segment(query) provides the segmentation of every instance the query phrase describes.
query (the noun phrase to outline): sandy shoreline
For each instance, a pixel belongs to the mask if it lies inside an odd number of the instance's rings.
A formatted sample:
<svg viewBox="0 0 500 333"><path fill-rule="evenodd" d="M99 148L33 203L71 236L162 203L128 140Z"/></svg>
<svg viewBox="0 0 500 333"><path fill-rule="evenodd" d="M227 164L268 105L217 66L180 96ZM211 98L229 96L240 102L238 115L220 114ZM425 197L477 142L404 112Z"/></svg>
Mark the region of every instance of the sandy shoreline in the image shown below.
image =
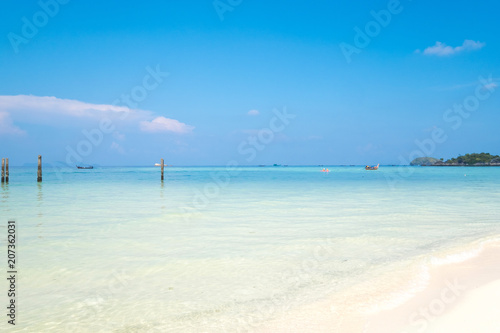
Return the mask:
<svg viewBox="0 0 500 333"><path fill-rule="evenodd" d="M257 332L300 332L385 333L442 332L500 332L500 268L500 242L497 240L477 243L474 251L454 253L434 258L422 274L426 274L425 285L415 286L412 282L412 277L406 273L396 279L402 281L408 279L407 289L414 288L406 298L402 298L397 306L388 306L383 303L384 299L395 298L391 283L384 284L383 277L376 282L377 290L368 291L370 282L359 286L359 292L350 295L344 299L339 296L294 310L264 325ZM378 304L385 305L378 308Z"/></svg>

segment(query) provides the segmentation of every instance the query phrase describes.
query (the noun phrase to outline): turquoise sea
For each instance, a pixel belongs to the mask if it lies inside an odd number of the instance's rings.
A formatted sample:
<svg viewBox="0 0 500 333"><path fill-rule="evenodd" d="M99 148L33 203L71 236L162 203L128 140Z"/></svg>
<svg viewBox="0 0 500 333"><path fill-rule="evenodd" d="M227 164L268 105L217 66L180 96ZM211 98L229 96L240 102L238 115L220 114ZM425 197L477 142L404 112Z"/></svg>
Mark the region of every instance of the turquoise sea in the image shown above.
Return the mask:
<svg viewBox="0 0 500 333"><path fill-rule="evenodd" d="M426 283L426 266L474 256L483 242L500 236L500 167L400 167L382 166L376 171L366 171L362 166L328 166L330 173L319 172L323 167L282 167L166 167L164 183L160 182L160 167L101 167L91 170L44 168L43 183L36 183L36 168L11 166L9 183L0 187L1 251L6 251L7 221L12 218L17 222L18 244L18 322L11 332L244 332L257 330L264 324L289 312L325 299L354 308L379 309L391 307L405 300ZM371 280L372 298L355 298L357 285ZM377 298L376 292L389 286L398 292L394 295ZM0 302L7 304L6 292L1 291ZM0 289L8 289L5 279ZM0 266L7 270L6 260Z"/></svg>

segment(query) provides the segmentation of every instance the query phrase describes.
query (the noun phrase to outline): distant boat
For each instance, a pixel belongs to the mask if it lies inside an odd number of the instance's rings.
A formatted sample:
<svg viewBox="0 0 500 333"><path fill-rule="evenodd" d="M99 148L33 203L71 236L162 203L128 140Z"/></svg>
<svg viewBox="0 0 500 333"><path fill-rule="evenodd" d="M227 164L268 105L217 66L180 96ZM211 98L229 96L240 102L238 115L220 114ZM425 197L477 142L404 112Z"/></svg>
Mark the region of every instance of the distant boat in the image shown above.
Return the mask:
<svg viewBox="0 0 500 333"><path fill-rule="evenodd" d="M379 164L375 165L377 166L365 166L365 170L378 170L379 166Z"/></svg>
<svg viewBox="0 0 500 333"><path fill-rule="evenodd" d="M155 163L154 166L161 166L161 164L159 163Z"/></svg>
<svg viewBox="0 0 500 333"><path fill-rule="evenodd" d="M93 166L75 166L79 169L93 169Z"/></svg>

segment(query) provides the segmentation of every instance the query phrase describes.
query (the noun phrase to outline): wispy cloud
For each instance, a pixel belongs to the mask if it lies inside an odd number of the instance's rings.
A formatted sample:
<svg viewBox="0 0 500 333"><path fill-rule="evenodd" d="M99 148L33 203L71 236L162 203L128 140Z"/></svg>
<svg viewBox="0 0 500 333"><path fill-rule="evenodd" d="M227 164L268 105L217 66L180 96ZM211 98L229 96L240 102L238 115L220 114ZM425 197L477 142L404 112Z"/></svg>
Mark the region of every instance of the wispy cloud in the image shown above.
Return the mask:
<svg viewBox="0 0 500 333"><path fill-rule="evenodd" d="M494 89L498 87L498 84L494 82L490 82L492 83L485 84L483 87L483 89L490 90Z"/></svg>
<svg viewBox="0 0 500 333"><path fill-rule="evenodd" d="M156 118L151 121L141 121L140 126L141 130L145 132L171 132L183 134L192 132L194 127L178 121L174 119L171 119L161 116Z"/></svg>
<svg viewBox="0 0 500 333"><path fill-rule="evenodd" d="M261 113L257 110L254 109L249 111L248 112L247 114L251 116L256 116L260 114Z"/></svg>
<svg viewBox="0 0 500 333"><path fill-rule="evenodd" d="M430 89L438 91L448 91L459 90L477 86L479 84L483 84L482 89L485 90L490 90L495 89L500 81L500 78L492 78L491 75L488 79L489 83L484 84L484 83L477 80L466 83L457 84L446 86L438 86L430 87Z"/></svg>
<svg viewBox="0 0 500 333"><path fill-rule="evenodd" d="M18 96L0 96L0 112L2 112L0 120L1 128L2 132L7 131L21 133L24 131L13 125L12 118L18 122L22 122L39 124L48 123L52 126L81 126L81 121L88 119L100 120L106 117L114 121L114 125L123 124L134 127L146 132L164 132L187 133L191 131L194 127L187 125L176 120L155 115L153 112L139 109L131 109L127 107L107 104L95 104L69 99L61 99L56 97L50 96L16 95ZM125 135L117 132L117 139L123 139Z"/></svg>
<svg viewBox="0 0 500 333"><path fill-rule="evenodd" d="M66 99L62 99L51 96L16 95L18 96L0 96L0 110L37 110L37 112L42 112L62 114L75 117L88 117L109 112L116 113L132 113L132 110L127 107L103 104L96 104L88 103L76 100Z"/></svg>
<svg viewBox="0 0 500 333"><path fill-rule="evenodd" d="M25 134L25 131L14 125L12 120L10 116L7 112L4 112L0 111L0 135L3 134L8 134L21 135Z"/></svg>
<svg viewBox="0 0 500 333"><path fill-rule="evenodd" d="M441 42L437 41L435 45L428 47L422 51L416 50L417 53L422 53L425 55L446 56L450 56L461 52L468 51L477 50L483 48L486 44L482 42L470 40L465 40L461 46L452 47Z"/></svg>
<svg viewBox="0 0 500 333"><path fill-rule="evenodd" d="M116 140L120 140L121 141L125 140L126 137L125 134L123 134L117 131L116 131L112 133L114 139L115 138Z"/></svg>
<svg viewBox="0 0 500 333"><path fill-rule="evenodd" d="M112 142L111 146L109 147L113 150L117 150L116 151L121 154L125 154L125 151L123 147L119 144L115 142Z"/></svg>

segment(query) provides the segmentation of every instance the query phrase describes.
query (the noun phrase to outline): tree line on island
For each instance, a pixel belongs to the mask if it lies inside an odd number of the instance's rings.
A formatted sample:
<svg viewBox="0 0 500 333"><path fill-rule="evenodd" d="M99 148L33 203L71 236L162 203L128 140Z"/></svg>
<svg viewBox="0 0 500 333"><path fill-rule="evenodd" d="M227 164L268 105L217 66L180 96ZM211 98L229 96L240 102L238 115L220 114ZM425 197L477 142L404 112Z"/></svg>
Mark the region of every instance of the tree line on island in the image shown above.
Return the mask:
<svg viewBox="0 0 500 333"><path fill-rule="evenodd" d="M418 166L500 166L500 155L492 155L488 153L472 153L458 156L458 157L449 159L445 161L443 158L439 159L431 157L420 157L413 160L409 165Z"/></svg>

